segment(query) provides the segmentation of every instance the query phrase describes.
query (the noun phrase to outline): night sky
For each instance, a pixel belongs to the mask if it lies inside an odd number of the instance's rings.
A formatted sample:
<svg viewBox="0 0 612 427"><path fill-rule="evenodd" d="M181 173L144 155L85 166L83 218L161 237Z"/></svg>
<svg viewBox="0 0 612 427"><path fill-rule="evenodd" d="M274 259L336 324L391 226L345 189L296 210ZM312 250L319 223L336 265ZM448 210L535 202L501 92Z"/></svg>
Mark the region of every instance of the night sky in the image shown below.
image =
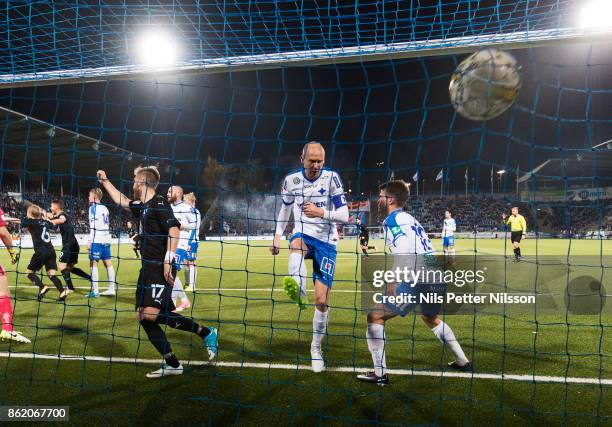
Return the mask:
<svg viewBox="0 0 612 427"><path fill-rule="evenodd" d="M290 68L209 75L189 75L132 81L114 81L33 88L0 90L0 105L149 157L153 161L170 158L173 170L163 179L196 188L206 185L199 176L209 155L227 165L245 165L258 158L265 168L266 190L274 191L285 172L299 166L298 156L303 143L312 139L323 143L327 150L327 165L339 170L353 193L371 192L392 173L409 181L418 168L428 192L439 192L440 186L433 180L442 167L448 172L444 192L464 192L464 170L469 170L469 192L489 192L491 168L509 170L500 186L507 190L514 190L517 167L523 174L549 158L574 158L582 149L588 156L591 146L612 138L612 119L609 108L612 103L612 43L598 43L512 50L523 70L523 87L516 105L501 116L487 122L474 122L458 116L449 102L448 85L451 73L466 55L311 67ZM600 185L610 185L610 171L598 168L589 156L585 161L586 179L570 178L568 185L592 185L592 175L601 178Z"/></svg>

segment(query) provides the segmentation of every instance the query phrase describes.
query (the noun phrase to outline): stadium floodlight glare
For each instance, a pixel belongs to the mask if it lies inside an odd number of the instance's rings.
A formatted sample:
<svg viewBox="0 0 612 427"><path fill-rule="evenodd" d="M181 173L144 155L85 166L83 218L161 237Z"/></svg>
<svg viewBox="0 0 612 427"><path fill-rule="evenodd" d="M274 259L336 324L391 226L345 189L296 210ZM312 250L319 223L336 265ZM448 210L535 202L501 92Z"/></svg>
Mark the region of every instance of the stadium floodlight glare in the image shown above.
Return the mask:
<svg viewBox="0 0 612 427"><path fill-rule="evenodd" d="M502 175L505 173L506 173L506 171L502 169L502 170L497 171L497 174L501 176Z"/></svg>
<svg viewBox="0 0 612 427"><path fill-rule="evenodd" d="M612 27L612 22L610 18L612 15L612 2L609 0L595 0L588 2L582 7L580 15L580 26L585 29L589 28L592 29L600 29L606 27Z"/></svg>
<svg viewBox="0 0 612 427"><path fill-rule="evenodd" d="M138 37L136 46L137 52L137 62L141 65L154 68L162 68L176 65L178 58L179 51L178 44L170 33L164 30L149 30Z"/></svg>

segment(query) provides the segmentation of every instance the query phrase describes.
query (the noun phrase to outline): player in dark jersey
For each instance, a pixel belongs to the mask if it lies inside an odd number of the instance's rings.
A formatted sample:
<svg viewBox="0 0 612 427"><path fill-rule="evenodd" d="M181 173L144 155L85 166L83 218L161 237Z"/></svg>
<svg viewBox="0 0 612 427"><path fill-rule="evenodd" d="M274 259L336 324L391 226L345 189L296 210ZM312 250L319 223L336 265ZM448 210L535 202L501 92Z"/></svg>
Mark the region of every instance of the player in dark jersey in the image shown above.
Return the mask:
<svg viewBox="0 0 612 427"><path fill-rule="evenodd" d="M91 276L81 269L75 266L78 262L78 257L80 249L78 242L75 236L74 229L67 214L66 214L64 205L61 200L53 200L51 204L51 212L47 214L49 222L55 225L61 236L62 240L62 249L59 260L59 268L63 277L69 292L75 290L71 277L71 272L82 278L91 281Z"/></svg>
<svg viewBox="0 0 612 427"><path fill-rule="evenodd" d="M49 290L49 286L45 285L36 273L44 266L48 277L59 292L59 301L64 301L67 294L60 281L56 276L57 267L55 251L51 243L49 231L54 226L44 218L45 214L41 208L35 205L30 205L27 210L27 217L17 222L21 223L22 228L27 228L31 235L34 249L34 253L27 268L28 278L32 283L39 288L38 300L41 300Z"/></svg>
<svg viewBox="0 0 612 427"><path fill-rule="evenodd" d="M365 256L369 256L367 250L370 249L376 250L376 246L369 246L369 231L366 226L362 224L361 220L358 217L356 220L356 224L359 228L359 241L360 247L362 251Z"/></svg>
<svg viewBox="0 0 612 427"><path fill-rule="evenodd" d="M13 310L6 272L0 263L0 319L2 326L0 333L0 339L13 341L26 344L32 341L13 329ZM12 245L12 238L7 228L8 223L4 219L4 213L0 208L0 240L5 246L10 256L12 264L16 264L19 259L19 254L14 249Z"/></svg>
<svg viewBox="0 0 612 427"><path fill-rule="evenodd" d="M136 258L140 258L140 237L138 232L138 228L133 225L132 221L127 221L128 234L129 238L133 241L133 246L132 248L135 254Z"/></svg>
<svg viewBox="0 0 612 427"><path fill-rule="evenodd" d="M178 244L180 223L176 219L167 200L155 192L160 180L159 171L154 167L144 167L135 169L133 190L135 200L130 200L123 194L108 180L105 172L101 170L97 172L98 179L115 203L126 209L130 209L134 216L139 219L141 235L141 268L136 289L136 316L151 342L164 359L161 369L147 374L147 378L157 378L170 375L179 375L183 373L183 368L172 349L161 326L168 326L176 329L194 333L201 337L211 360L215 357L218 347L216 328L200 326L194 320L172 312L175 308L172 300L171 293L174 281L174 272L175 252Z"/></svg>

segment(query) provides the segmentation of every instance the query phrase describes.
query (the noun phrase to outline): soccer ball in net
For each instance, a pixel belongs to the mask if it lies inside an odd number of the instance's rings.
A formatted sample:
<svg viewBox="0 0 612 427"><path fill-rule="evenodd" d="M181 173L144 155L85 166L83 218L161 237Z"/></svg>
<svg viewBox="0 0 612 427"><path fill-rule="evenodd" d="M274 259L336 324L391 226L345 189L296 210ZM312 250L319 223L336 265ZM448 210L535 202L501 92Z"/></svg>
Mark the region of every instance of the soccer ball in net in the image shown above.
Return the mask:
<svg viewBox="0 0 612 427"><path fill-rule="evenodd" d="M511 106L518 96L521 85L521 71L514 57L509 53L493 49L484 49L473 54L461 62L451 77L449 88L451 102L458 113L469 119L481 121L491 119L501 114Z"/></svg>

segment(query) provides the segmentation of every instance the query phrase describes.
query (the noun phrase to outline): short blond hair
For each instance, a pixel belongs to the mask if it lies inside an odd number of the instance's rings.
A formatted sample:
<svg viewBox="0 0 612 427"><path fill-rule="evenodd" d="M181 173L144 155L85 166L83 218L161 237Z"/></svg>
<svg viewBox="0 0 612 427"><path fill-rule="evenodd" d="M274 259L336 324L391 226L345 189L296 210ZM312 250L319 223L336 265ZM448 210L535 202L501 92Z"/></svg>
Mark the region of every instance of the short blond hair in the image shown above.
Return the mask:
<svg viewBox="0 0 612 427"><path fill-rule="evenodd" d="M37 205L33 204L31 204L27 209L27 213L36 219L39 219L43 217L43 209Z"/></svg>
<svg viewBox="0 0 612 427"><path fill-rule="evenodd" d="M192 192L186 194L184 194L183 199L183 200L187 200L193 203L197 202L196 201L196 197L194 193Z"/></svg>
<svg viewBox="0 0 612 427"><path fill-rule="evenodd" d="M150 186L156 189L160 181L160 175L159 171L156 166L140 166L134 169L134 176L136 177L140 176L144 177L146 185Z"/></svg>
<svg viewBox="0 0 612 427"><path fill-rule="evenodd" d="M90 190L90 194L93 193L95 197L99 200L101 200L103 196L103 193L101 189L99 188L93 188Z"/></svg>

